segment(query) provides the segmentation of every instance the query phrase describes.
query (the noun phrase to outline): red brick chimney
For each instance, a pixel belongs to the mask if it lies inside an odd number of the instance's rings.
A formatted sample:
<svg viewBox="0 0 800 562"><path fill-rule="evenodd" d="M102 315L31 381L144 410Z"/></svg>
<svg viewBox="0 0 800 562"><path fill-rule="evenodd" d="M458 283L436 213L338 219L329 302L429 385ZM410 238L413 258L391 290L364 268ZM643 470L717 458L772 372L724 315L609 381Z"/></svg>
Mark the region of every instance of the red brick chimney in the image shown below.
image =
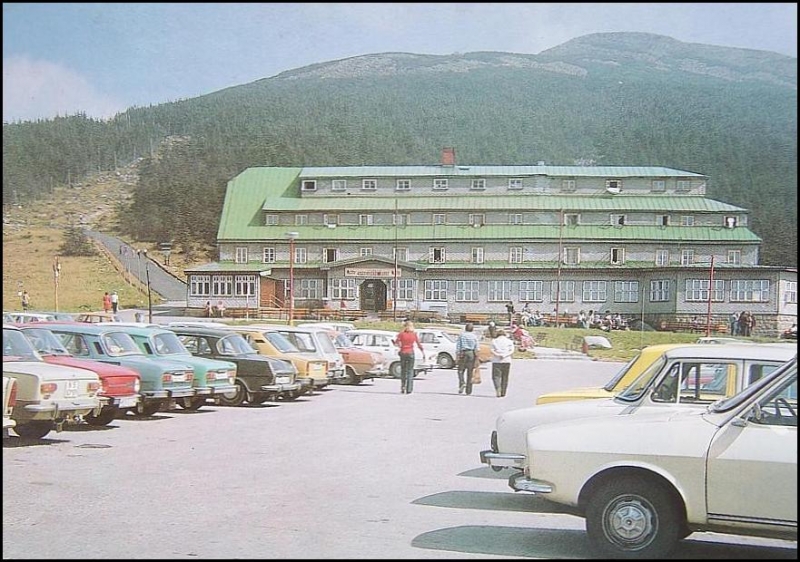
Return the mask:
<svg viewBox="0 0 800 562"><path fill-rule="evenodd" d="M455 166L455 149L451 147L446 147L442 149L441 164L443 166Z"/></svg>

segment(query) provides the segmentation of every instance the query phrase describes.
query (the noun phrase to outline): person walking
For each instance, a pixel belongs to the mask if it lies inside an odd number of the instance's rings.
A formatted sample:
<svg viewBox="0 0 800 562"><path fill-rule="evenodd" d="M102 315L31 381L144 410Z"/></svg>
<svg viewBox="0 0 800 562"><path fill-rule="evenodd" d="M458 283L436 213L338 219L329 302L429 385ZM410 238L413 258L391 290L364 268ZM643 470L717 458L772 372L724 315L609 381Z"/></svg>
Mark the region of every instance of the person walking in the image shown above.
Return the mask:
<svg viewBox="0 0 800 562"><path fill-rule="evenodd" d="M103 310L106 314L107 313L111 310L112 306L111 298L108 292L106 291L103 296L102 302Z"/></svg>
<svg viewBox="0 0 800 562"><path fill-rule="evenodd" d="M497 397L504 397L506 394L511 363L511 359L515 349L513 341L508 337L503 329L499 329L497 333L497 337L493 339L491 344L492 360L492 378Z"/></svg>
<svg viewBox="0 0 800 562"><path fill-rule="evenodd" d="M471 323L467 323L463 331L456 340L456 353L458 361L457 368L458 380L459 384L458 393L463 394L471 395L472 391L472 377L476 362L479 343L478 339L474 332L474 325Z"/></svg>
<svg viewBox="0 0 800 562"><path fill-rule="evenodd" d="M119 303L119 297L117 291L113 291L110 297L112 311L115 315L118 311Z"/></svg>
<svg viewBox="0 0 800 562"><path fill-rule="evenodd" d="M23 311L27 311L29 309L30 305L30 299L29 294L27 291L23 291L21 298L21 303Z"/></svg>
<svg viewBox="0 0 800 562"><path fill-rule="evenodd" d="M404 323L402 331L398 333L394 341L395 345L399 346L399 350L401 373L401 394L409 394L413 392L414 370L415 357L414 350L415 345L424 354L424 349L414 329L413 323L409 320Z"/></svg>
<svg viewBox="0 0 800 562"><path fill-rule="evenodd" d="M739 314L735 311L730 314L729 320L729 331L731 336L735 336L739 335L738 328L739 327L738 322Z"/></svg>

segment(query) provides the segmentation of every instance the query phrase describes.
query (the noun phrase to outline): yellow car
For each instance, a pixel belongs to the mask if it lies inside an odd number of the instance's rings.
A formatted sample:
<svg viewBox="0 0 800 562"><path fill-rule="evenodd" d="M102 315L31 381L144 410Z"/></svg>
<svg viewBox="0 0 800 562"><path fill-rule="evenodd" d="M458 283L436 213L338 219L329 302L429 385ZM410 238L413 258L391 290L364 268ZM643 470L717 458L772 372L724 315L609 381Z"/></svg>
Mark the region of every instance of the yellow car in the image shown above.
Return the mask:
<svg viewBox="0 0 800 562"><path fill-rule="evenodd" d="M540 395L536 401L536 405L549 403L589 399L610 398L627 387L646 369L667 350L687 345L683 344L660 344L646 347L629 362L602 387L582 387Z"/></svg>

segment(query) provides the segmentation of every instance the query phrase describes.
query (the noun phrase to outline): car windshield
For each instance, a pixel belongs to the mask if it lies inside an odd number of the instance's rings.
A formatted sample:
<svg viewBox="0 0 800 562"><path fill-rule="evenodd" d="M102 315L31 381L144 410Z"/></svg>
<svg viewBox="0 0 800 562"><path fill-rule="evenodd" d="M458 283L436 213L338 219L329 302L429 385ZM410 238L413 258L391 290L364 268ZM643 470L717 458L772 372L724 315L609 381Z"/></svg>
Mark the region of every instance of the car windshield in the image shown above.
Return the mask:
<svg viewBox="0 0 800 562"><path fill-rule="evenodd" d="M20 330L3 329L3 361L43 361L31 342Z"/></svg>
<svg viewBox="0 0 800 562"><path fill-rule="evenodd" d="M238 334L231 334L220 339L217 344L217 349L220 354L233 356L237 355L258 353L247 341L244 337Z"/></svg>
<svg viewBox="0 0 800 562"><path fill-rule="evenodd" d="M627 402L632 402L637 400L642 397L658 375L665 364L666 359L663 355L646 369L627 387L615 396L615 399L621 400Z"/></svg>
<svg viewBox="0 0 800 562"><path fill-rule="evenodd" d="M740 405L750 400L751 397L757 394L765 387L771 384L774 380L783 376L784 374L793 372L795 384L794 386L793 395L789 397L796 404L797 400L796 385L797 356L776 370L761 378L737 394L717 401L708 406L708 411L717 413L728 411L736 408Z"/></svg>
<svg viewBox="0 0 800 562"><path fill-rule="evenodd" d="M155 349L155 353L159 355L173 355L180 354L185 355L189 353L175 333L166 332L164 333L160 333L151 338Z"/></svg>
<svg viewBox="0 0 800 562"><path fill-rule="evenodd" d="M70 356L70 353L63 344L60 339L55 336L51 331L43 328L25 328L23 331L25 335L31 342L39 353L44 356Z"/></svg>
<svg viewBox="0 0 800 562"><path fill-rule="evenodd" d="M457 341L458 337L457 335L447 332L444 331L440 332L441 337L442 336L446 339L454 343Z"/></svg>
<svg viewBox="0 0 800 562"><path fill-rule="evenodd" d="M334 345L338 348L350 348L354 347L354 343L344 332L339 332L334 335Z"/></svg>
<svg viewBox="0 0 800 562"><path fill-rule="evenodd" d="M632 359L616 374L607 382L603 389L607 391L612 392L620 381L631 369L634 363L638 360L641 355L641 352Z"/></svg>
<svg viewBox="0 0 800 562"><path fill-rule="evenodd" d="M280 332L284 336L296 346L300 351L307 352L316 352L317 348L315 344L313 336L309 333L299 332Z"/></svg>
<svg viewBox="0 0 800 562"><path fill-rule="evenodd" d="M109 332L100 336L100 339L109 356L115 357L133 355L144 355L130 335L124 332Z"/></svg>
<svg viewBox="0 0 800 562"><path fill-rule="evenodd" d="M264 338L272 344L278 351L286 353L297 353L301 351L294 344L281 334L277 332L267 332L263 334Z"/></svg>
<svg viewBox="0 0 800 562"><path fill-rule="evenodd" d="M337 353L336 347L335 347L331 338L327 333L321 332L317 332L316 334L320 349L324 353L329 354L333 353Z"/></svg>

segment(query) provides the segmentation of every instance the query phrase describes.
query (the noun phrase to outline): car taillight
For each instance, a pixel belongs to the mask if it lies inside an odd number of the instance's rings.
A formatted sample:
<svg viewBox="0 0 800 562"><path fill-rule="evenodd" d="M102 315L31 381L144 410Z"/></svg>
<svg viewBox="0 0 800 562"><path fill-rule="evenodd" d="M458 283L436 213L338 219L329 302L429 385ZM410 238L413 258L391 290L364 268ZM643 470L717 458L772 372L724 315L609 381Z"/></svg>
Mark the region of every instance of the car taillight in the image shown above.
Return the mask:
<svg viewBox="0 0 800 562"><path fill-rule="evenodd" d="M138 393L140 390L141 386L140 379L136 378L133 385L134 392Z"/></svg>
<svg viewBox="0 0 800 562"><path fill-rule="evenodd" d="M42 383L40 386L40 391L44 398L47 398L57 390L58 386L56 383Z"/></svg>
<svg viewBox="0 0 800 562"><path fill-rule="evenodd" d="M167 384L171 383L172 381L172 374L170 373L164 373L162 376L162 383Z"/></svg>
<svg viewBox="0 0 800 562"><path fill-rule="evenodd" d="M11 382L11 389L8 402L8 408L12 407L16 404L17 394L17 385L15 380Z"/></svg>

